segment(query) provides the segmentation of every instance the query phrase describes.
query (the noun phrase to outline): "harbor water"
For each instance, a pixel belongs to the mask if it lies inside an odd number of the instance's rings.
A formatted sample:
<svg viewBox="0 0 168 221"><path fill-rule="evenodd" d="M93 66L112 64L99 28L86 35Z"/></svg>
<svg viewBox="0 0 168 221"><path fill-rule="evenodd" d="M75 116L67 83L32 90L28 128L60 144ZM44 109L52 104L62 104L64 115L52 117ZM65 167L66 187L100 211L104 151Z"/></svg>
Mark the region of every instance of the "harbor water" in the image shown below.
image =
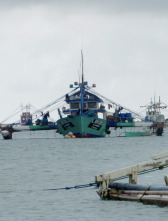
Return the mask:
<svg viewBox="0 0 168 221"><path fill-rule="evenodd" d="M126 221L134 220L139 221L143 220L152 221L165 220L168 213L168 207L161 207L154 205L146 205L142 203L136 202L103 200L99 198L96 187L92 187L80 189L62 190L49 190L51 189L74 186L94 182L95 175L129 166L151 160L152 155L168 150L168 130L166 129L163 136L133 137L111 137L92 139L65 139L53 131L43 131L15 133L12 140L4 140L0 136L0 221L41 221L45 220L70 221L88 221L92 220L101 221L103 220L108 221ZM138 184L151 185L165 185L164 176L168 174L168 168L138 176ZM128 182L128 178L120 181L123 182Z"/></svg>

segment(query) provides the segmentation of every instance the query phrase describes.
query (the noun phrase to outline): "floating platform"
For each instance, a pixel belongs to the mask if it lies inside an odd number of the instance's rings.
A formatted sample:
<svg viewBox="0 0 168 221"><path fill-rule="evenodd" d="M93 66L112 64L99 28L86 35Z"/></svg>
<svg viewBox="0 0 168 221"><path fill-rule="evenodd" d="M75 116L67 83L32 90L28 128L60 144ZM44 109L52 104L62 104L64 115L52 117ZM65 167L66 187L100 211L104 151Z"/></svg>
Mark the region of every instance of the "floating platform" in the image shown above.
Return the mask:
<svg viewBox="0 0 168 221"><path fill-rule="evenodd" d="M124 183L120 183L110 182L109 185L108 195L107 198L113 200L114 200L135 201L140 202L162 206L168 206L168 186L159 187L155 186L147 186L132 184Z"/></svg>
<svg viewBox="0 0 168 221"><path fill-rule="evenodd" d="M95 178L95 183L99 185L99 189L97 192L99 196L103 199L121 200L142 202L149 204L153 204L161 206L168 206L168 176L164 176L164 181L165 179L166 186L160 186L162 187L143 185L137 185L137 180L138 174L141 174L158 170L168 167L168 151L166 151L152 156L152 160L125 168L113 171L98 175ZM119 180L119 178L126 178L129 177L129 183L115 183L116 179Z"/></svg>

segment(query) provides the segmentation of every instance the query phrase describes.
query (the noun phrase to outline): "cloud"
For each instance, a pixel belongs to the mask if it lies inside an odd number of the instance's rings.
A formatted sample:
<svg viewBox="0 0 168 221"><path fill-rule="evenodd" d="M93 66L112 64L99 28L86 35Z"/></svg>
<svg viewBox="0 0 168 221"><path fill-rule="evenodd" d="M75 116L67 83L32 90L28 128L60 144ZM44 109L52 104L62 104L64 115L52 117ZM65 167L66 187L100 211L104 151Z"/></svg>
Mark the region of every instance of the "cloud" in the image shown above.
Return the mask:
<svg viewBox="0 0 168 221"><path fill-rule="evenodd" d="M145 1L54 1L19 1L0 1L0 48L1 82L0 95L2 107L2 113L0 117L3 121L8 111L9 115L21 102L24 103L30 102L35 106L40 107L59 97L67 92L69 84L78 80L78 72L80 65L80 51L83 46L84 54L84 67L85 77L88 82L97 84L97 90L105 96L110 98L126 106L138 109L140 105L142 105L149 101L155 90L162 97L164 101L168 103L167 96L167 74L168 70L167 63L168 51L167 32L168 21L167 16L167 1Z"/></svg>
<svg viewBox="0 0 168 221"><path fill-rule="evenodd" d="M99 12L104 11L108 12L109 11L117 13L121 12L150 11L154 10L158 12L161 11L167 11L168 4L167 0L159 0L161 1L155 0L136 0L138 1L132 0L103 0L105 1L99 0L84 0L86 1L78 0L70 0L72 1L66 0L47 0L49 1L43 0L28 0L30 1L24 0L14 0L16 1L11 0L7 0L5 1L1 0L0 3L1 7L11 8L12 7L19 7L38 6L42 5L50 7L49 6L63 8L61 9L66 10L68 8L69 12L74 11L76 11L76 9L80 10L84 9L84 11L91 9L99 10Z"/></svg>

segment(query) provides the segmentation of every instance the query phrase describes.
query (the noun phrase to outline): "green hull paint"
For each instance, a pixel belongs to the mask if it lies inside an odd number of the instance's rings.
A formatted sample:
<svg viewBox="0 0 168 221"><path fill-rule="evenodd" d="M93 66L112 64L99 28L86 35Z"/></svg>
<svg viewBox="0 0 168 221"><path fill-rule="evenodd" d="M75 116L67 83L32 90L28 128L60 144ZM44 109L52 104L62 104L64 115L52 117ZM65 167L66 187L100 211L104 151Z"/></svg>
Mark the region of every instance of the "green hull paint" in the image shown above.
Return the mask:
<svg viewBox="0 0 168 221"><path fill-rule="evenodd" d="M134 137L143 136L147 136L151 135L150 131L145 131L143 132L125 132L125 136L128 137Z"/></svg>
<svg viewBox="0 0 168 221"><path fill-rule="evenodd" d="M71 132L77 137L104 137L106 133L106 120L105 120L99 118L86 116L80 115L78 116L74 116L63 118L57 121L57 125L58 127L59 133L63 134L64 136Z"/></svg>
<svg viewBox="0 0 168 221"><path fill-rule="evenodd" d="M50 129L49 125L29 125L30 130L49 130Z"/></svg>
<svg viewBox="0 0 168 221"><path fill-rule="evenodd" d="M120 127L135 127L135 123L133 122L128 122L126 123L117 123L117 126Z"/></svg>

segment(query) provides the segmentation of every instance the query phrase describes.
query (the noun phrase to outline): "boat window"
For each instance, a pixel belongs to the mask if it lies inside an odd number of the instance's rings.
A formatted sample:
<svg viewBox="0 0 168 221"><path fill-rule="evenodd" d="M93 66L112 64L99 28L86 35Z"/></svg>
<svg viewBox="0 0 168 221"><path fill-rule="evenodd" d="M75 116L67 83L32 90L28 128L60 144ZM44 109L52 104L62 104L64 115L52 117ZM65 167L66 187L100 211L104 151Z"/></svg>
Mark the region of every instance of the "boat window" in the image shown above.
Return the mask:
<svg viewBox="0 0 168 221"><path fill-rule="evenodd" d="M71 103L70 106L71 109L79 109L79 103L77 102L73 103Z"/></svg>
<svg viewBox="0 0 168 221"><path fill-rule="evenodd" d="M88 102L88 108L96 108L97 106L96 107L96 102Z"/></svg>
<svg viewBox="0 0 168 221"><path fill-rule="evenodd" d="M74 100L75 98L76 97L72 95L71 97L70 95L70 100Z"/></svg>

